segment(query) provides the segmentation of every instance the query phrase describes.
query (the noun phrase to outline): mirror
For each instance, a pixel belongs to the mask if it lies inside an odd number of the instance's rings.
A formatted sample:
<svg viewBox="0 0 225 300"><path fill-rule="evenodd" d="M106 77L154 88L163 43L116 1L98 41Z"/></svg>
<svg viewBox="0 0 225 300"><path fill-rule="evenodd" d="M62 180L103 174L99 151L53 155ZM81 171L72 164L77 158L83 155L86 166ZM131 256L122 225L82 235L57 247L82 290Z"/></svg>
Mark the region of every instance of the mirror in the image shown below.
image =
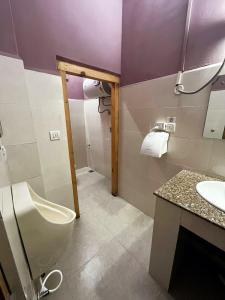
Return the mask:
<svg viewBox="0 0 225 300"><path fill-rule="evenodd" d="M214 84L212 86L209 102L208 109L206 117L205 125L204 129L203 136L207 138L221 139L225 139L225 75L220 75L222 76L218 76L218 78Z"/></svg>

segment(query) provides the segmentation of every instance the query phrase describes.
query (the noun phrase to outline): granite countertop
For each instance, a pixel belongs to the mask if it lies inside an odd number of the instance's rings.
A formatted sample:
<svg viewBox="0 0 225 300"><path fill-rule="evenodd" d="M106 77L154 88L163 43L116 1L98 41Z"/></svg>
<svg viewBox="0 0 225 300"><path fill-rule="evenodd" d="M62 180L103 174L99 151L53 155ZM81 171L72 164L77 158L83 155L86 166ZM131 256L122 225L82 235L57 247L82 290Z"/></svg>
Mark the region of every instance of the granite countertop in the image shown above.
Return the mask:
<svg viewBox="0 0 225 300"><path fill-rule="evenodd" d="M184 169L154 192L155 195L164 199L172 203L209 221L225 229L225 213L210 204L199 195L196 190L196 183L207 180L225 180L224 178L220 177L211 177L201 174L185 170Z"/></svg>

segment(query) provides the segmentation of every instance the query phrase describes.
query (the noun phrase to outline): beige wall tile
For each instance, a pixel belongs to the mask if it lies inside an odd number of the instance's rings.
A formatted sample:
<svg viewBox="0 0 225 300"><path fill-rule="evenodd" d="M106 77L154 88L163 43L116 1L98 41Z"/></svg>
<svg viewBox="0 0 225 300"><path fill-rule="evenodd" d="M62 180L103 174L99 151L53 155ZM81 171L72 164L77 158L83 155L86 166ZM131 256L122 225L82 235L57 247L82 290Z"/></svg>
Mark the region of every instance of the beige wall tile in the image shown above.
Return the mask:
<svg viewBox="0 0 225 300"><path fill-rule="evenodd" d="M86 134L87 144L90 144L90 149L87 150L88 164L89 166L107 177L111 177L111 134L110 130L111 124L111 117L108 113L98 114L98 99L92 99L84 101L85 120Z"/></svg>
<svg viewBox="0 0 225 300"><path fill-rule="evenodd" d="M41 171L43 179L45 192L48 199L54 202L63 204L67 206L72 206L73 200L71 192L72 185L71 180L70 171L69 156L67 142L66 128L61 79L59 76L47 74L40 72L25 70L26 77L26 81L31 108L34 121L34 128L37 139L38 150L41 166ZM60 140L54 141L50 141L49 136L49 130L60 130L61 135ZM68 197L62 197L63 193Z"/></svg>
<svg viewBox="0 0 225 300"><path fill-rule="evenodd" d="M63 98L62 85L60 76L53 75L45 73L28 70L25 70L25 76L27 84L28 93L31 106L36 107L44 107L48 104L54 102L52 103L60 102L58 103L63 103Z"/></svg>
<svg viewBox="0 0 225 300"><path fill-rule="evenodd" d="M42 197L45 197L46 196L45 193L43 179L40 175L39 177L37 177L31 178L26 180L28 183L36 193Z"/></svg>
<svg viewBox="0 0 225 300"><path fill-rule="evenodd" d="M23 61L19 59L12 58L5 56L0 55L0 69L2 70L0 84L0 103L12 103L21 105L24 104L28 104L27 92L26 90L24 72L24 68Z"/></svg>
<svg viewBox="0 0 225 300"><path fill-rule="evenodd" d="M2 74L0 82L0 118L3 129L3 134L2 143L6 146L8 154L8 159L7 163L2 165L1 171L1 180L1 184L7 184L17 182L24 180L32 180L32 177L41 176L40 168L39 155L37 151L37 146L29 100L26 86L24 65L22 60L1 56L0 57L0 68L4 70L4 74Z"/></svg>
<svg viewBox="0 0 225 300"><path fill-rule="evenodd" d="M179 99L173 92L176 81L176 75L171 75L169 76L163 77L156 79L151 80L142 82L136 84L130 85L121 89L122 106L124 105L128 108L151 108L156 107L154 108L165 107L177 107L179 103Z"/></svg>
<svg viewBox="0 0 225 300"><path fill-rule="evenodd" d="M148 199L153 199L152 194L156 186L161 184L173 176L182 169L185 168L225 175L224 162L225 145L223 141L213 141L202 137L209 98L210 91L208 87L200 93L190 96L174 94L174 87L177 75L172 75L123 87L121 89L120 114L120 121L119 172L119 194L134 205L153 216L154 212L154 199L149 204ZM168 153L160 159L139 155L142 142L145 136L157 121L165 121L168 116L177 117L176 132L170 136L168 147ZM186 90L194 90L206 82L217 70L218 66L216 65L184 73L183 82Z"/></svg>
<svg viewBox="0 0 225 300"><path fill-rule="evenodd" d="M120 173L119 180L119 195L133 205L148 215L152 217L154 217L155 202L155 197L153 193L161 184L160 182L156 182L148 179L146 180L143 179L138 176L133 176L129 174L130 172L128 171L124 173Z"/></svg>
<svg viewBox="0 0 225 300"><path fill-rule="evenodd" d="M214 140L213 143L212 153L209 164L209 172L211 172L215 174L219 174L220 175L225 176L225 141L223 140Z"/></svg>
<svg viewBox="0 0 225 300"><path fill-rule="evenodd" d="M3 138L2 138L4 145L14 145L28 143L35 142L35 136L34 132L33 123L30 107L28 105L16 104L0 104L0 118L2 126L3 132Z"/></svg>
<svg viewBox="0 0 225 300"><path fill-rule="evenodd" d="M199 139L187 139L183 138L171 137L168 144L168 150L167 157L168 161L172 162L172 163L196 170L207 170L209 164L210 158L213 152L212 151L213 142L209 140Z"/></svg>
<svg viewBox="0 0 225 300"><path fill-rule="evenodd" d="M8 164L4 162L0 162L0 188L6 186L10 184L10 179L9 175Z"/></svg>
<svg viewBox="0 0 225 300"><path fill-rule="evenodd" d="M87 153L86 134L85 130L84 109L84 100L78 100L70 99L69 103L70 105L70 113L71 123L73 138L73 144L75 152L74 151L76 168L77 169L89 166L88 165L87 160Z"/></svg>
<svg viewBox="0 0 225 300"><path fill-rule="evenodd" d="M188 138L197 138L201 139L202 137L205 123L205 119L207 111L207 107L202 108L196 107L185 107L177 109L175 116L176 118L176 131L174 135L174 136Z"/></svg>
<svg viewBox="0 0 225 300"><path fill-rule="evenodd" d="M8 161L10 176L12 183L14 183L22 181L26 181L26 179L30 179L31 178L40 176L41 174L40 164L38 151L36 143L30 143L32 144L27 144L7 146Z"/></svg>
<svg viewBox="0 0 225 300"><path fill-rule="evenodd" d="M72 187L70 183L68 184L58 186L58 189L55 185L54 188L46 191L46 196L48 200L58 204L61 205L65 206L71 209L75 209L74 208L73 196Z"/></svg>

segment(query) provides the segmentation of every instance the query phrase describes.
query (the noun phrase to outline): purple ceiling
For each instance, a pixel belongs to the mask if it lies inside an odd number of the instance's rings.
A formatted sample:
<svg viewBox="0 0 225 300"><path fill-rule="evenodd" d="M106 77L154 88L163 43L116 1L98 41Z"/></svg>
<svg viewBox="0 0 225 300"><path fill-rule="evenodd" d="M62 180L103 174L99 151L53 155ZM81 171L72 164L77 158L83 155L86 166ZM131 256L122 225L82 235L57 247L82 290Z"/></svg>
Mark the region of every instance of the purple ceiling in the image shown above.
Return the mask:
<svg viewBox="0 0 225 300"><path fill-rule="evenodd" d="M122 0L107 0L107 6L105 1L101 0L49 0L45 1L41 0L11 0L12 11L15 28L19 56L24 60L25 67L31 69L42 70L48 72L54 72L56 68L56 55L78 62L110 71L116 73L120 73L121 59ZM13 45L10 45L10 41L7 41L7 31L11 31L9 11L5 12L9 14L5 17L1 9L0 16L3 30L3 34L5 41L1 41L3 45L0 50L11 53ZM5 9L6 3L0 5ZM2 16L5 20L1 20Z"/></svg>
<svg viewBox="0 0 225 300"><path fill-rule="evenodd" d="M123 23L122 19L122 0L107 0L107 6L104 0L50 0L46 1L40 0L11 0L1 0L0 5L0 52L8 55L19 56L23 59L26 68L50 72L56 72L56 55L84 64L114 72L119 74L122 67L122 84L125 85L175 73L179 70L187 5L187 0L175 0L171 1L165 0L123 0ZM225 0L194 0L190 31L187 49L186 70L221 61L225 55ZM121 29L122 31L122 64L121 61Z"/></svg>
<svg viewBox="0 0 225 300"><path fill-rule="evenodd" d="M68 80L67 84L68 88L69 99L84 99L83 86L83 78L81 77L70 75L69 77L68 75Z"/></svg>
<svg viewBox="0 0 225 300"><path fill-rule="evenodd" d="M10 5L9 0L1 0L0 3L0 52L4 54L9 54L12 56L17 56L17 49L13 24Z"/></svg>
<svg viewBox="0 0 225 300"><path fill-rule="evenodd" d="M187 6L188 0L172 0L174 1L163 0L151 1L147 0L123 0L122 59L122 84L124 85L151 79L175 73L179 70L181 59L181 53L186 15ZM192 16L187 50L186 69L190 69L221 61L225 55L225 0L194 0L193 11Z"/></svg>

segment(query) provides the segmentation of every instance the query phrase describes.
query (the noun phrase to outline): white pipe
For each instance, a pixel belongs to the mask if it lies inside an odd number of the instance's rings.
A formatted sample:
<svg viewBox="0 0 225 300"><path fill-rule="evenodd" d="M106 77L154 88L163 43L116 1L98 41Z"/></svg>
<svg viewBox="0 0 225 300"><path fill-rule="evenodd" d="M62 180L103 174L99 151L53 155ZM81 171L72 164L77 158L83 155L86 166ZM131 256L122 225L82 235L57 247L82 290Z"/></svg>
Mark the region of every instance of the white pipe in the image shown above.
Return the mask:
<svg viewBox="0 0 225 300"><path fill-rule="evenodd" d="M192 8L193 4L193 0L189 0L188 3L188 5L186 19L185 29L183 42L182 53L181 60L182 58L181 65L181 71L184 72L185 68L186 56L187 50L187 46L189 34L191 18Z"/></svg>
<svg viewBox="0 0 225 300"><path fill-rule="evenodd" d="M40 278L41 287L39 295L39 299L43 297L48 294L53 293L58 290L62 283L63 279L63 275L61 271L59 270L54 270L52 271L45 277L43 281L42 282L42 278ZM60 279L58 284L55 288L51 289L48 289L45 285L49 277L53 274L55 273L58 273L60 275Z"/></svg>
<svg viewBox="0 0 225 300"><path fill-rule="evenodd" d="M178 74L174 91L175 94L179 95L181 90L185 89L184 88L182 84L182 77L183 73L185 70L186 57L187 51L187 46L189 34L191 18L192 8L193 0L188 0L188 4L186 17L186 21L184 35L182 50L181 57L181 61L180 70L178 73Z"/></svg>

